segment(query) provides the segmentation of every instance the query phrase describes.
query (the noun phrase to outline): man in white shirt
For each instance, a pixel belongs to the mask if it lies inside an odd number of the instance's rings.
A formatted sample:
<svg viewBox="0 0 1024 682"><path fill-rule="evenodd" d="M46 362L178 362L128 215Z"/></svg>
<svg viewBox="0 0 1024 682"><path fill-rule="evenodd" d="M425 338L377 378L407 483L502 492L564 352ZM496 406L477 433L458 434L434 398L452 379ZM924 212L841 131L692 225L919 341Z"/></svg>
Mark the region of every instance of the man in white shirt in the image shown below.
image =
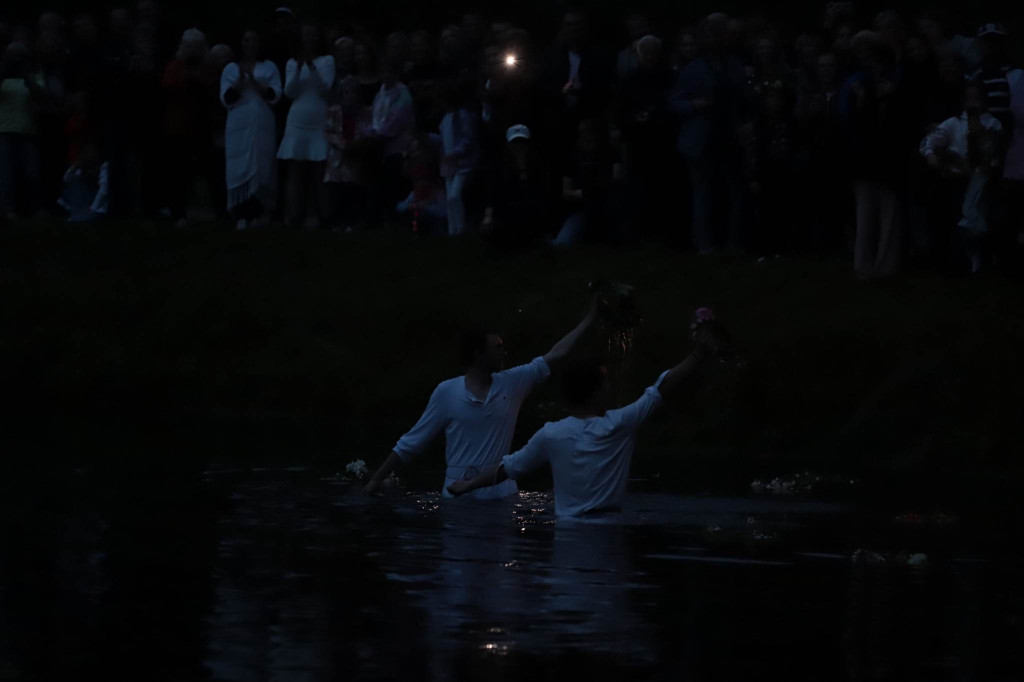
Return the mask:
<svg viewBox="0 0 1024 682"><path fill-rule="evenodd" d="M718 343L708 327L699 327L694 334L697 345L693 353L679 365L661 374L657 381L635 402L620 409L606 409L610 396L605 367L598 361L580 362L567 369L563 378L563 393L574 415L557 422L550 422L540 429L521 450L507 456L474 479L456 481L448 486L448 492L457 496L515 480L547 464L551 466L554 482L555 510L557 516L581 516L587 514L618 511L624 496L637 430L663 401L693 374L705 357L713 353Z"/></svg>
<svg viewBox="0 0 1024 682"><path fill-rule="evenodd" d="M463 344L463 359L467 367L466 374L440 383L434 391L423 414L415 426L400 439L388 457L364 488L365 493L372 494L399 464L408 462L423 451L442 430L445 434L447 468L443 494L450 497L447 488L458 480L476 477L483 470L497 463L508 453L520 407L533 388L550 376L551 367L562 362L579 339L597 318L597 301L595 297L587 316L546 354L523 365L503 371L506 353L501 337L493 333L474 332L467 335ZM473 495L480 499L496 499L515 494L518 490L514 481L508 481Z"/></svg>

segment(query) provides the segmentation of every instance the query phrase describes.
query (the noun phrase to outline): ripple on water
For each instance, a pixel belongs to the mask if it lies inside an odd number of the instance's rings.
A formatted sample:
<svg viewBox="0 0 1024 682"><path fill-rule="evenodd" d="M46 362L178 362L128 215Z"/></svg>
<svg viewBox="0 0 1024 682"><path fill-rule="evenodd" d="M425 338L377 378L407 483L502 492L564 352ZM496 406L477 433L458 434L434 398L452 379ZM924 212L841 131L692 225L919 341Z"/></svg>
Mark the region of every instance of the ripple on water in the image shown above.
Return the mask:
<svg viewBox="0 0 1024 682"><path fill-rule="evenodd" d="M795 499L684 497L665 495L633 495L621 513L598 523L555 520L550 492L528 492L511 499L487 504L453 503L434 492L394 493L382 499L367 499L355 487L315 479L302 485L274 486L258 478L276 475L269 469L251 483L238 483L232 506L218 527L223 539L218 549L217 604L209 619L210 667L225 679L245 679L249 657L270 655L279 680L330 678L339 646L363 663L368 677L395 677L398 658L415 655L442 680L470 651L481 657L556 657L577 649L626 665L650 667L669 658L683 668L714 651L720 664L742 642L750 655L802 657L811 664L789 669L791 679L822 679L803 673L842 660L838 653L860 621L847 615L861 588L851 582L850 553L836 529L844 526L854 511L839 505ZM917 576L911 590L930 590L927 577ZM732 667L724 678L755 671Z"/></svg>

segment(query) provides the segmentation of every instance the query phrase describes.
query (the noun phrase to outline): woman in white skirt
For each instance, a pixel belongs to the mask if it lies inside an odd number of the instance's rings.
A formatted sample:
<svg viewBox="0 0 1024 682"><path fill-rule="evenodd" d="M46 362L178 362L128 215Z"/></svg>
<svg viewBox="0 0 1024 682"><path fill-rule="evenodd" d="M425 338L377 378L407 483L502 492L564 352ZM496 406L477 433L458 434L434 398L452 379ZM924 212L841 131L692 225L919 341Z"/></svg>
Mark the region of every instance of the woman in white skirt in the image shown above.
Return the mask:
<svg viewBox="0 0 1024 682"><path fill-rule="evenodd" d="M225 133L226 177L228 194L227 207L235 216L237 229L245 229L252 221L261 222L265 211L273 208L276 192L276 124L272 105L279 100L282 90L279 70L272 61L260 59L260 37L253 31L248 31L243 35L239 61L226 66L221 74L220 99L228 111Z"/></svg>
<svg viewBox="0 0 1024 682"><path fill-rule="evenodd" d="M319 26L305 25L302 29L302 42L299 56L287 61L284 94L293 100L287 119L285 133L278 152L278 158L287 161L287 222L291 225L299 225L305 212L309 191L314 193L315 209L310 216L309 225L319 226L318 215L325 215L324 163L327 157L326 123L329 93L334 81L335 63L332 55L314 56L320 51L321 37Z"/></svg>

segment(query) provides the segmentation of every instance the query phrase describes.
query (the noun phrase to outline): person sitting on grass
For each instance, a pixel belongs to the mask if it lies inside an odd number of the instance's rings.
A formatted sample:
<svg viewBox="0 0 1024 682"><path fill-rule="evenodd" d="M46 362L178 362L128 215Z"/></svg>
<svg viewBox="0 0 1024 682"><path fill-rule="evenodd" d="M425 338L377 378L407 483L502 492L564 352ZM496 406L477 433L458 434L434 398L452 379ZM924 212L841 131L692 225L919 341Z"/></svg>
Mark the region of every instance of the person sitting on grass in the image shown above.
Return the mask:
<svg viewBox="0 0 1024 682"><path fill-rule="evenodd" d="M456 481L448 485L448 492L457 496L513 481L547 464L551 466L554 482L555 514L561 517L620 511L626 487L637 430L663 401L684 386L706 358L715 353L719 342L709 326L700 326L694 331L695 349L683 362L661 374L657 381L636 401L620 409L609 409L610 393L606 367L598 360L578 361L564 372L562 384L564 397L572 412L571 416L556 422L549 422L537 432L521 450L509 455L473 479Z"/></svg>
<svg viewBox="0 0 1024 682"><path fill-rule="evenodd" d="M365 493L373 495L398 464L407 463L424 450L441 431L445 431L447 468L443 494L448 497L446 489L460 479L473 478L486 468L500 461L509 451L520 407L533 388L547 379L553 367L563 362L577 342L597 319L598 302L595 296L586 317L543 356L523 365L504 370L506 352L499 334L476 331L467 333L463 341L463 359L467 368L465 375L441 382L433 392L422 416L412 429L399 440L388 457L364 488ZM508 481L473 495L480 499L499 499L518 493L515 481Z"/></svg>

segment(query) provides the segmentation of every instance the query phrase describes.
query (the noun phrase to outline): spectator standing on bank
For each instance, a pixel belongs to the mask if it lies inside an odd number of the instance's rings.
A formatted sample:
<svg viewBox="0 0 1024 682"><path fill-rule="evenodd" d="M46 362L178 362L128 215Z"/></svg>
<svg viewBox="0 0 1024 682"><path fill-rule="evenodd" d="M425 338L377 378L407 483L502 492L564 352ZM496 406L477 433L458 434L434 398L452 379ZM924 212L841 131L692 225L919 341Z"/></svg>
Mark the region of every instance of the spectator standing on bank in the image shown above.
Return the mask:
<svg viewBox="0 0 1024 682"><path fill-rule="evenodd" d="M262 58L260 37L255 31L246 31L242 38L239 60L226 66L221 75L220 98L228 112L225 130L225 142L227 209L234 213L237 229L245 229L252 221L261 221L265 211L273 208L276 196L276 123L273 108L282 94L281 78L276 64Z"/></svg>
<svg viewBox="0 0 1024 682"><path fill-rule="evenodd" d="M478 114L469 107L457 82L449 82L440 94L446 111L440 122L441 152L441 174L445 182L449 236L463 235L467 230L466 191L479 162L480 154Z"/></svg>
<svg viewBox="0 0 1024 682"><path fill-rule="evenodd" d="M40 208L40 164L38 134L37 111L48 103L42 74L33 71L31 50L21 42L12 42L6 47L0 67L0 219L11 219L19 212L17 197L21 198L21 214L32 215Z"/></svg>
<svg viewBox="0 0 1024 682"><path fill-rule="evenodd" d="M284 93L292 102L288 114L285 132L276 157L286 162L287 190L286 223L293 227L300 225L305 216L307 226L315 228L320 226L320 217L326 215L325 189L322 182L327 154L326 123L329 92L334 83L335 67L333 56L321 54L321 34L318 25L307 24L301 28L301 47L297 55L287 62Z"/></svg>

